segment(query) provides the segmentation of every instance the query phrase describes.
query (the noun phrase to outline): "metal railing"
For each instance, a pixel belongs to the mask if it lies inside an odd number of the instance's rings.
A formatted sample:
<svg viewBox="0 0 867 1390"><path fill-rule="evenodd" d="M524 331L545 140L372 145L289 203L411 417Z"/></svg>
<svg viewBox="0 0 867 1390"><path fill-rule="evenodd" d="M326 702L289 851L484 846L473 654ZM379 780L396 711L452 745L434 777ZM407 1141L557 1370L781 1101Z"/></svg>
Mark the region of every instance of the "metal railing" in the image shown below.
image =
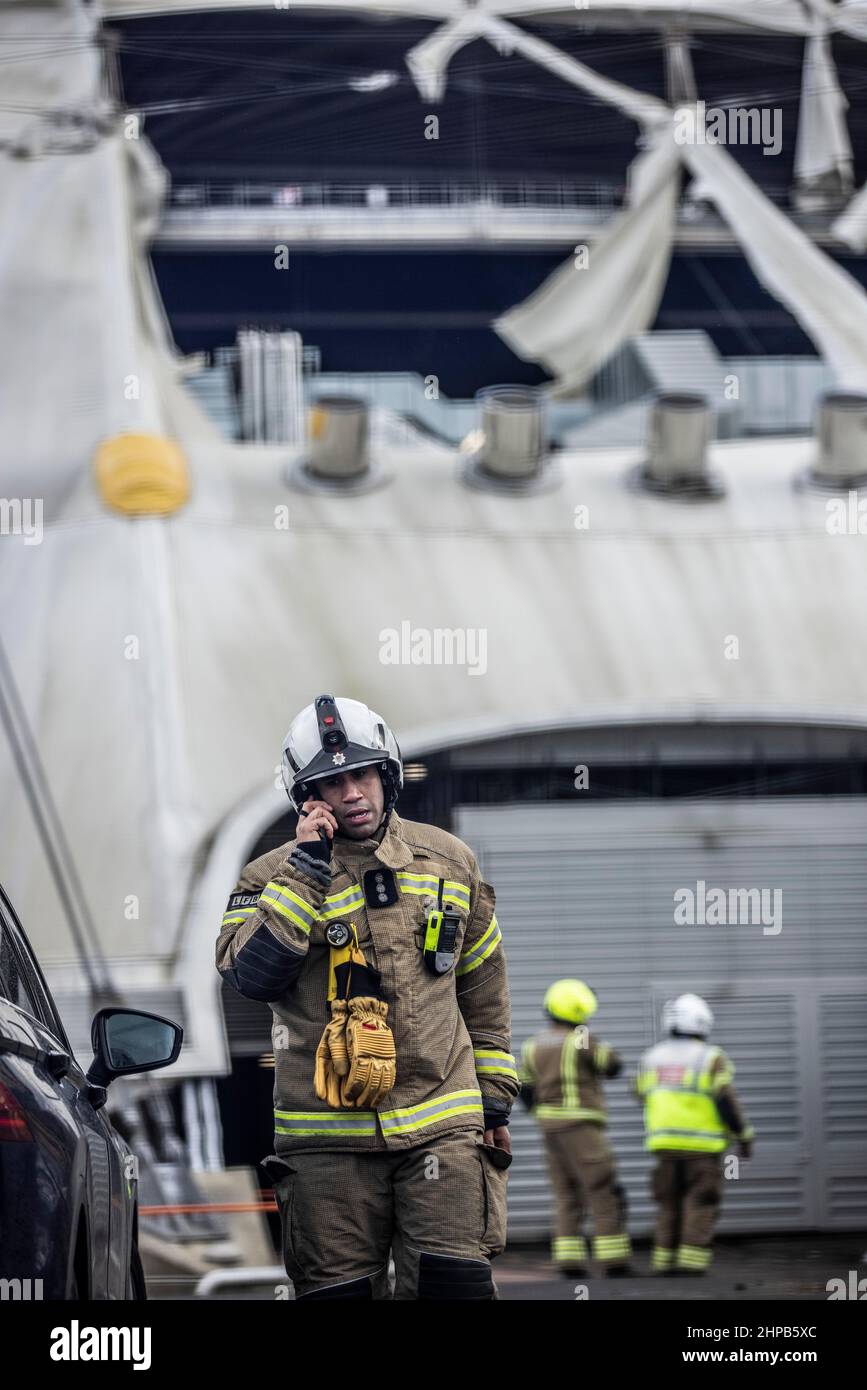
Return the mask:
<svg viewBox="0 0 867 1390"><path fill-rule="evenodd" d="M283 210L321 208L457 208L485 203L505 208L618 208L623 202L626 187L621 183L570 181L479 181L327 182L270 183L210 181L176 183L171 189L169 202L172 209L276 209Z"/></svg>

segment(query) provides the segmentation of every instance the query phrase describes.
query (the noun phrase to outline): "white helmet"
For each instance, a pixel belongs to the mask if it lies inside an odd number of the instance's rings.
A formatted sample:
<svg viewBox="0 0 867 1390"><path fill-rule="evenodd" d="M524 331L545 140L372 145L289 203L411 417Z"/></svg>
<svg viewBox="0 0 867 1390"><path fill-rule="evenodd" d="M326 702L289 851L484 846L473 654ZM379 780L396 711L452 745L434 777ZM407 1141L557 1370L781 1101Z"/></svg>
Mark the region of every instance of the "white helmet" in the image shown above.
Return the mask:
<svg viewBox="0 0 867 1390"><path fill-rule="evenodd" d="M325 694L319 696L295 717L283 743L282 756L283 781L295 811L300 811L304 801L312 794L311 783L350 768L378 765L384 780L386 818L393 807L403 783L403 764L398 743L389 727L381 717L360 701Z"/></svg>
<svg viewBox="0 0 867 1390"><path fill-rule="evenodd" d="M692 993L686 993L664 1004L662 1015L662 1027L668 1033L690 1034L706 1038L712 1030L714 1021L712 1011L704 999Z"/></svg>

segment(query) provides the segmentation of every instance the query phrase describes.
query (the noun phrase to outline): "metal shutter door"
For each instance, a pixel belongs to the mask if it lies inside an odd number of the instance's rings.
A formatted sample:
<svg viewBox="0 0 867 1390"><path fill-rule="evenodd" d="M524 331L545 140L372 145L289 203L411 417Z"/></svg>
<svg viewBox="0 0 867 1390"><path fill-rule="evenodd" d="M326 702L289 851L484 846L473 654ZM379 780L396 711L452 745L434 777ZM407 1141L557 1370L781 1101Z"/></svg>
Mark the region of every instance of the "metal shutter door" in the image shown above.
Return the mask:
<svg viewBox="0 0 867 1390"><path fill-rule="evenodd" d="M818 983L849 975L850 1012L864 1020L867 1002L856 978L867 975L867 938L862 915L867 892L867 801L847 798L457 807L455 831L477 851L484 876L494 885L508 954L513 1005L513 1051L541 1025L541 998L551 979L574 974L589 981L601 999L593 1029L622 1052L631 1076L643 1049L659 1038L659 1003L675 991L707 992L719 1020L714 1037L733 1057L739 1094L759 1135L755 1157L725 1189L721 1230L736 1231L840 1226L860 1204L867 1182L854 1193L851 1109L863 1111L863 1035L845 1027L816 1035L822 1013ZM780 888L783 892L782 931L771 936L758 925L676 926L672 894L700 879L710 886ZM539 1132L517 1103L513 1128L516 1158L510 1184L511 1236L542 1236L550 1230L548 1182ZM652 1215L640 1112L622 1078L607 1084L612 1139L630 1202L630 1230L649 1232ZM850 1127L828 1146L816 1142L814 1119L829 1096L829 1136Z"/></svg>

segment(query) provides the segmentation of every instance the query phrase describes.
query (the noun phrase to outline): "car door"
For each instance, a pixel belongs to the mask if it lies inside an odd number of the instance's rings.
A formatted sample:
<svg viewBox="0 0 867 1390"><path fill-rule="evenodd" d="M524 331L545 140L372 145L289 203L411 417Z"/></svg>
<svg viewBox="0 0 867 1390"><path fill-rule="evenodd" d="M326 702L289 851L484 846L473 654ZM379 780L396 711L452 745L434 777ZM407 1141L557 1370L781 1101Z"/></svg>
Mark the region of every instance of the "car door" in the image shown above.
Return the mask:
<svg viewBox="0 0 867 1390"><path fill-rule="evenodd" d="M128 1203L124 1200L123 1159L104 1114L93 1110L86 1080L75 1060L39 968L6 900L0 900L0 1079L23 1114L31 1139L0 1146L0 1262L16 1277L42 1279L42 1297L65 1298L70 1287L77 1242L86 1239L86 1257L78 1262L78 1294L92 1298L124 1297L128 1264ZM116 1208L114 1233L112 1229L112 1197ZM12 1264L24 1265L24 1272L16 1274Z"/></svg>

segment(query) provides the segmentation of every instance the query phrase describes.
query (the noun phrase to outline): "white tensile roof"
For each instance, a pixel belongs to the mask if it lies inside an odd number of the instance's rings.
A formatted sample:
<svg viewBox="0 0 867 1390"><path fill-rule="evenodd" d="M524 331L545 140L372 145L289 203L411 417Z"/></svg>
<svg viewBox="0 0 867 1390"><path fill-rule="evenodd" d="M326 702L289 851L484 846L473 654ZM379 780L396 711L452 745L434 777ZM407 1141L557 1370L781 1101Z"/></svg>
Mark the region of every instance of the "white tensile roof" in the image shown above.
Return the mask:
<svg viewBox="0 0 867 1390"><path fill-rule="evenodd" d="M856 32L867 27L867 8L862 1L842 6L843 16L836 16L837 5L816 0L812 7L790 0L691 0L686 4L673 0L655 0L639 5L627 0L592 0L584 7L558 0L490 0L482 7L493 14L509 18L548 19L553 22L615 28L647 29L656 27L725 32L738 29L774 33L808 34L815 29L814 15L832 23L839 22ZM445 22L461 14L468 6L452 0L322 0L306 0L292 7L293 12L325 8L346 13L425 18ZM272 0L127 0L102 0L102 8L106 18L185 12L275 8Z"/></svg>
<svg viewBox="0 0 867 1390"><path fill-rule="evenodd" d="M558 454L554 487L518 499L470 489L460 478L458 453L377 420L373 456L387 476L381 487L353 498L293 489L285 480L290 451L229 445L217 437L180 386L141 247L159 204L159 176L141 143L116 132L75 153L3 161L0 189L1 265L6 331L0 340L0 377L8 393L3 435L5 497L38 499L45 510L42 543L0 535L1 634L105 953L125 988L178 982L198 996L188 1066L212 1073L223 1061L212 947L227 894L254 838L288 803L274 785L282 738L295 711L323 690L363 699L386 715L409 755L483 734L562 723L705 717L867 721L867 553L861 536L828 534L824 497L792 486L814 451L809 439L714 445L711 462L727 489L723 501L691 507L634 492L624 480L642 451L589 449ZM80 981L78 959L5 738L0 739L0 872L54 984ZM171 519L127 519L108 511L96 492L90 465L98 442L122 430L148 430L178 439L189 457L193 498ZM484 674L453 665L384 664L381 634L406 622L413 628L482 630L487 635ZM88 90L97 75L94 54L81 42L57 91ZM24 15L18 33L56 22L50 10ZM5 131L30 119L23 108L3 115ZM23 61L9 68L22 91L31 65ZM589 529L575 529L578 506L589 508ZM729 637L739 639L738 659L726 659Z"/></svg>

